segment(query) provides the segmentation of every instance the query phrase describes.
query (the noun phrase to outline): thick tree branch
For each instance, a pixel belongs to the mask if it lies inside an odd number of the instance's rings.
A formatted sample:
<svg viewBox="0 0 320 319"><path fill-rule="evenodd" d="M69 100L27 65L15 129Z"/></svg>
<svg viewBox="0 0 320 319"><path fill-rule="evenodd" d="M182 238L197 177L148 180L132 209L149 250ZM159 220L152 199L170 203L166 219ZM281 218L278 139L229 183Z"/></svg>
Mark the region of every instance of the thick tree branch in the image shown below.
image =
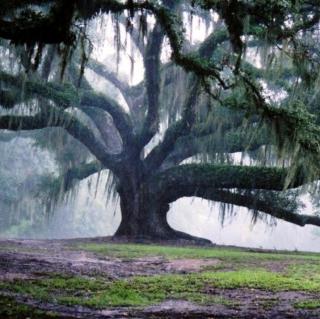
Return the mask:
<svg viewBox="0 0 320 319"><path fill-rule="evenodd" d="M183 189L186 187L192 187L195 189L198 187L234 189L233 188L247 189L284 190L290 169L285 169L273 167L263 167L228 165L200 164L185 164L168 169L163 172L156 175L153 181L155 187L159 193L170 193L169 189ZM289 188L295 188L301 186L306 182L302 170L291 182Z"/></svg>
<svg viewBox="0 0 320 319"><path fill-rule="evenodd" d="M130 109L131 107L131 100L129 95L128 95L130 88L128 84L120 80L118 75L114 72L111 71L107 69L105 65L102 64L97 61L91 59L86 66L100 76L104 78L113 84L120 91L129 107Z"/></svg>
<svg viewBox="0 0 320 319"><path fill-rule="evenodd" d="M197 78L192 77L190 86L188 92L189 92L184 108L183 114L181 119L167 129L163 141L152 150L145 160L146 165L150 171L157 169L168 155L174 148L175 143L178 138L187 134L191 131L195 118L195 108L198 97L199 91L199 82Z"/></svg>
<svg viewBox="0 0 320 319"><path fill-rule="evenodd" d="M5 129L14 131L25 130L33 130L42 129L48 127L59 127L63 128L72 136L86 146L93 155L106 167L112 169L117 169L119 160L118 156L108 154L106 148L95 136L89 129L69 113L56 109L49 112L41 112L33 116L20 116L6 115L0 117L0 129Z"/></svg>
<svg viewBox="0 0 320 319"><path fill-rule="evenodd" d="M133 129L131 121L128 115L121 108L117 102L101 94L97 94L92 91L86 92L82 96L80 105L86 107L90 107L99 108L109 113L112 117L115 125L118 130L123 141L124 147L132 144L133 140Z"/></svg>
<svg viewBox="0 0 320 319"><path fill-rule="evenodd" d="M240 131L235 131L219 132L218 129L216 133L219 137L217 138L214 133L200 137L191 135L179 138L176 143L174 149L162 164L161 169L166 169L177 165L187 158L201 154L208 154L221 153L226 154L238 152L253 151L257 150L260 147L269 143L270 139L265 135L258 135L252 136Z"/></svg>
<svg viewBox="0 0 320 319"><path fill-rule="evenodd" d="M112 154L117 154L121 153L122 149L122 141L117 130L114 125L111 116L107 113L100 109L82 107L81 110L83 112L90 118L95 128L97 128L105 145L106 145L108 152Z"/></svg>
<svg viewBox="0 0 320 319"><path fill-rule="evenodd" d="M120 107L117 102L100 94L97 94L92 91L84 91L79 94L73 86L54 83L44 83L34 80L28 80L21 76L13 76L1 71L0 76L0 80L7 85L22 90L21 96L24 98L29 97L39 97L49 99L55 102L58 108L79 107L89 107L102 109L107 112L112 116L115 125L118 130L125 145L130 145L133 139L133 131L132 124L128 115ZM3 99L6 103L10 102L7 97L6 94Z"/></svg>
<svg viewBox="0 0 320 319"><path fill-rule="evenodd" d="M38 97L45 98L53 101L58 107L63 108L67 108L79 104L79 98L78 93L74 87L69 85L65 85L57 83L45 83L42 81L36 79L32 80L28 79L23 75L12 75L5 72L0 72L0 82L4 84L9 87L13 87L15 90L19 90L20 92L21 99L31 98Z"/></svg>
<svg viewBox="0 0 320 319"><path fill-rule="evenodd" d="M160 25L156 24L151 34L150 34L148 43L144 59L145 75L146 92L147 96L146 98L147 102L147 112L146 117L143 124L141 132L138 138L138 143L141 149L148 143L158 130L159 124L159 104L160 82L160 56L162 43L164 36L163 32Z"/></svg>
<svg viewBox="0 0 320 319"><path fill-rule="evenodd" d="M174 201L182 197L197 196L209 200L245 207L251 210L255 210L300 226L304 226L308 224L313 225L320 226L320 217L313 215L307 215L295 213L286 208L280 207L275 204L268 201L258 199L254 196L246 195L242 195L228 191L227 191L205 187L194 187L190 186L179 189L171 189L167 192L171 194L169 200Z"/></svg>
<svg viewBox="0 0 320 319"><path fill-rule="evenodd" d="M189 86L186 91L189 92L184 106L181 120L169 127L165 134L162 142L152 150L146 159L146 164L149 169L153 170L161 166L166 157L173 151L175 143L178 138L189 134L193 127L195 120L195 108L199 92L200 82L198 78L192 76L190 80ZM199 49L199 56L206 58L210 57L218 44L226 40L226 32L224 31L217 33L213 32L204 42Z"/></svg>
<svg viewBox="0 0 320 319"><path fill-rule="evenodd" d="M100 162L94 161L93 162L81 164L76 167L70 169L60 178L63 179L63 190L66 191L70 189L74 186L75 181L80 181L96 173L100 172L103 168L103 167Z"/></svg>

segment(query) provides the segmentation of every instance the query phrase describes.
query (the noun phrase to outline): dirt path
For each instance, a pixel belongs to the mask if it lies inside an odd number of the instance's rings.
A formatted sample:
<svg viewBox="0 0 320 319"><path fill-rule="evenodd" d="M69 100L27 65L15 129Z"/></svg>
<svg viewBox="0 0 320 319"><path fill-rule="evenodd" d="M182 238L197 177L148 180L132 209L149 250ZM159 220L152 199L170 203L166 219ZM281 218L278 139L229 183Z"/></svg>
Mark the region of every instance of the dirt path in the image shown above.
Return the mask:
<svg viewBox="0 0 320 319"><path fill-rule="evenodd" d="M160 256L128 259L124 258L104 256L70 247L70 241L0 241L0 283L13 283L17 280L27 280L43 278L49 274L60 274L87 277L98 277L108 281L127 278L140 275L149 276L160 274L184 274L192 272L198 272L208 267L222 266L222 262L219 258L203 259L169 259ZM143 307L113 307L97 310L80 306L66 306L53 302L45 302L21 294L0 289L0 298L12 297L19 303L26 304L36 308L57 313L62 318L251 318L320 318L320 309L295 309L292 305L295 301L320 298L319 294L313 293L284 291L275 293L257 289L226 289L207 287L205 293L216 298L232 300L232 304L222 304L200 305L194 302L183 300L167 300L151 306ZM281 263L268 261L265 266L277 271L286 266L286 262Z"/></svg>

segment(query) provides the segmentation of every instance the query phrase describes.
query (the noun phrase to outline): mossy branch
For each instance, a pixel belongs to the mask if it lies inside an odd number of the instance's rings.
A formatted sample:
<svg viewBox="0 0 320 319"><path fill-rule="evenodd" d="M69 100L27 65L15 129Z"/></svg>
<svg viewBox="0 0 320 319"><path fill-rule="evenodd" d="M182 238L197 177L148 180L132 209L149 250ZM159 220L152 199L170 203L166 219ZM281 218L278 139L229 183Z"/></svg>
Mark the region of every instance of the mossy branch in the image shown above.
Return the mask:
<svg viewBox="0 0 320 319"><path fill-rule="evenodd" d="M191 76L189 80L189 86L187 90L189 92L185 100L185 104L183 107L183 112L181 120L172 125L166 132L162 142L152 150L146 159L146 164L150 171L160 167L164 160L174 149L175 143L178 138L189 134L193 128L195 121L195 109L198 95L200 94L200 80L195 76ZM213 32L202 44L198 50L197 54L202 59L209 58L216 48L216 46L226 40L226 33L225 30L217 33Z"/></svg>
<svg viewBox="0 0 320 319"><path fill-rule="evenodd" d="M281 191L285 189L287 176L290 170L285 168L250 166L227 165L203 164L184 164L166 170L156 175L153 180L154 186L160 193L167 192L168 189L182 189L185 187L194 187L195 190L198 187L217 188L234 189L232 188L249 189L260 189ZM305 177L302 169L291 182L288 187L295 188L305 183Z"/></svg>
<svg viewBox="0 0 320 319"><path fill-rule="evenodd" d="M268 215L300 226L311 225L320 226L320 217L313 215L300 214L292 211L287 208L279 206L276 203L259 199L253 195L244 195L223 190L205 187L192 187L188 186L178 190L171 189L167 192L171 194L169 201L173 201L184 196L196 196L205 199L217 202L249 208L249 210L258 211Z"/></svg>
<svg viewBox="0 0 320 319"><path fill-rule="evenodd" d="M190 157L198 155L208 155L216 153L227 154L238 152L256 151L261 146L271 143L267 135L257 134L259 135L246 134L246 132L237 130L229 130L225 132L218 132L218 130L207 135L199 137L194 136L193 134L178 139L173 150L165 160L160 168L163 170L179 164L184 160ZM214 135L218 133L219 139Z"/></svg>
<svg viewBox="0 0 320 319"><path fill-rule="evenodd" d="M98 108L107 112L111 115L124 143L131 144L133 137L133 127L129 116L125 113L117 102L101 94L96 93L93 91L82 91L78 90L73 86L69 84L61 84L48 82L44 83L37 79L31 80L22 75L11 75L4 72L0 72L0 81L9 86L14 87L15 90L20 90L21 94L21 99L14 99L13 101L8 99L8 94L2 96L2 104L10 102L10 108L12 108L16 102L30 98L36 97L41 98L45 98L53 101L59 109L60 108L65 109L69 107L75 107L79 108L86 107ZM1 94L0 96L0 103L1 101Z"/></svg>
<svg viewBox="0 0 320 319"><path fill-rule="evenodd" d="M12 75L5 72L0 72L0 81L8 87L12 87L16 90L19 90L20 94L21 100L37 97L45 98L53 101L58 107L62 108L66 108L78 105L80 101L79 95L75 87L69 84L62 84L49 82L45 83L39 79L28 79L25 75L21 74L16 75ZM17 96L17 102L19 102L20 98L19 100Z"/></svg>
<svg viewBox="0 0 320 319"><path fill-rule="evenodd" d="M51 108L49 112L47 107L47 112L41 112L33 116L24 116L6 115L0 117L0 129L4 129L13 131L28 130L36 130L48 127L59 127L63 128L72 136L86 146L93 155L106 167L111 169L115 169L118 167L119 157L115 155L111 155L106 151L106 146L99 141L88 127L83 124L73 116L71 114L56 108Z"/></svg>
<svg viewBox="0 0 320 319"><path fill-rule="evenodd" d="M96 173L100 172L103 168L103 167L101 163L97 161L92 161L94 162L85 163L81 164L66 171L64 175L57 179L62 180L63 180L63 191L67 191L71 189L76 181L80 181Z"/></svg>
<svg viewBox="0 0 320 319"><path fill-rule="evenodd" d="M150 172L155 170L160 167L164 160L170 153L174 148L176 140L180 137L188 134L191 130L195 121L195 108L199 93L199 88L200 84L197 78L193 77L190 81L189 92L187 96L183 111L182 118L170 127L167 130L164 137L162 142L154 148L146 158L145 161L147 167Z"/></svg>

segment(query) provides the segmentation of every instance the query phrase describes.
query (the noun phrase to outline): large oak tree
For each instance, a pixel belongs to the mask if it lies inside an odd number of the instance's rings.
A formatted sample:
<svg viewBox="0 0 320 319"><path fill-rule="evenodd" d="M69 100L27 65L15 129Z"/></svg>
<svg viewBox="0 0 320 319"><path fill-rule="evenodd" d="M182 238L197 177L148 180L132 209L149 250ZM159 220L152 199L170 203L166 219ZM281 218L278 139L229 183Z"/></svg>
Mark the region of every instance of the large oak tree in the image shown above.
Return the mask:
<svg viewBox="0 0 320 319"><path fill-rule="evenodd" d="M320 216L298 213L289 190L312 182L315 186L319 176L319 147L320 143L318 75L319 67L319 29L320 9L316 0L295 1L239 0L147 1L19 0L5 1L0 10L1 54L5 60L13 60L11 67L3 62L0 71L0 129L16 131L61 128L85 146L95 159L69 168L61 178L64 192L74 186L74 180L80 180L104 169L110 170L114 177L115 188L120 198L122 220L115 236L144 237L167 239L183 238L192 239L189 235L173 230L166 221L170 202L186 196L195 196L221 203L240 206L302 226L309 224L320 226ZM91 45L90 23L107 15L113 16L113 30L106 26L105 32L114 32L118 54L128 53L121 40L121 28L125 28L134 49L143 58L144 78L140 84L130 85L109 67L91 58L89 53ZM85 68L111 83L121 94L126 104L127 110L106 92L97 93L84 75ZM183 24L195 34L198 30L192 20L196 18L208 25L209 35L200 44L186 37ZM245 165L235 162L233 154L238 152L248 155L255 165ZM171 60L164 62L161 56L163 50L171 50ZM255 50L261 61L259 66L252 64L252 54Z"/></svg>

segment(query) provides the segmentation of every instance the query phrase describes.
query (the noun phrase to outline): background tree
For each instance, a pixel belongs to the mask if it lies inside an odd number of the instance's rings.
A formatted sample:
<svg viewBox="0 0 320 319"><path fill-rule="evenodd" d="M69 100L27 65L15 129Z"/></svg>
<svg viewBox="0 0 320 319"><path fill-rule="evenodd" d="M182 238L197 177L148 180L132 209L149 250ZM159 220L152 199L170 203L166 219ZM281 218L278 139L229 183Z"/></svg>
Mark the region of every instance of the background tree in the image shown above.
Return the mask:
<svg viewBox="0 0 320 319"><path fill-rule="evenodd" d="M308 185L315 191L319 174L319 112L318 108L319 32L320 11L316 1L169 1L67 1L7 1L0 12L0 30L2 63L0 77L0 103L3 108L0 119L0 128L10 130L37 130L53 128L38 141L57 150L57 140L78 141L79 152L69 152L71 157L61 169L60 183L50 183L51 190L59 195L74 186L74 182L105 169L112 171L114 188L120 198L122 220L115 236L148 237L166 239L182 238L193 239L188 235L174 230L168 225L166 217L171 202L186 196L196 196L228 205L244 206L252 210L254 219L266 214L302 226L307 224L320 225L320 219L317 215L300 213L296 198L299 186ZM91 25L108 14L112 16L118 65L122 54L131 54L123 42L130 42L133 52L143 58L144 80L136 85L130 85L108 66L89 57L95 38ZM111 83L119 92L125 103L125 107L105 93L98 93L83 76L85 68ZM200 43L191 39L195 19L208 26L209 35ZM171 50L171 61L163 61L160 55L166 50ZM259 53L260 65L252 64L252 54L255 50ZM233 154L239 151L246 156L240 164ZM121 28L126 29L126 40L121 39ZM189 40L185 36L183 25L189 28ZM61 128L73 139L61 133Z"/></svg>

